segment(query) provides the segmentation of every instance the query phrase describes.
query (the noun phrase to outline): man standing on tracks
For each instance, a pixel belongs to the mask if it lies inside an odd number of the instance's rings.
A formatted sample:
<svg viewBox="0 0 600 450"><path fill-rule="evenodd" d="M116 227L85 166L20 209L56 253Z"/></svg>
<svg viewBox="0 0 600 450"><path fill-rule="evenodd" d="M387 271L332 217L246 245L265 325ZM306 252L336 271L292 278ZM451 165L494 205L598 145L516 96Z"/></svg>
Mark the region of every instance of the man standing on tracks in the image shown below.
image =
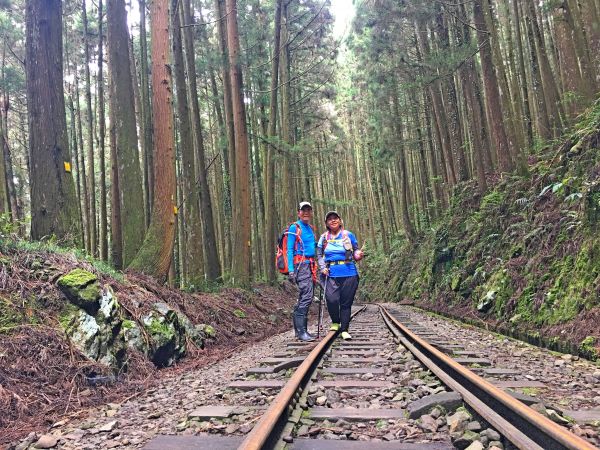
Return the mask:
<svg viewBox="0 0 600 450"><path fill-rule="evenodd" d="M298 204L298 220L290 226L288 231L291 237L296 235L296 239L287 239L287 245L289 281L298 285L299 291L298 300L293 312L293 323L296 336L303 341L311 341L316 338L308 333L308 311L313 299L314 289L314 284L316 280L316 263L315 259L316 249L316 242L314 229L311 223L313 216L313 208L309 202L303 201Z"/></svg>

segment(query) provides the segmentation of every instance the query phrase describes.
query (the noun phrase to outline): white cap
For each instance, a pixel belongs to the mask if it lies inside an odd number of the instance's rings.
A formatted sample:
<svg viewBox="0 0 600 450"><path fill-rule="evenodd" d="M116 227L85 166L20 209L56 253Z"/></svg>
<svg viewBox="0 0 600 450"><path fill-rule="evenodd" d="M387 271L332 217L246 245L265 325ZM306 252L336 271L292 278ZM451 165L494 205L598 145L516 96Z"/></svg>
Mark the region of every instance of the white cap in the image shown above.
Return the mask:
<svg viewBox="0 0 600 450"><path fill-rule="evenodd" d="M304 207L310 207L312 210L312 205L308 202L304 201L299 203L298 210L300 210Z"/></svg>

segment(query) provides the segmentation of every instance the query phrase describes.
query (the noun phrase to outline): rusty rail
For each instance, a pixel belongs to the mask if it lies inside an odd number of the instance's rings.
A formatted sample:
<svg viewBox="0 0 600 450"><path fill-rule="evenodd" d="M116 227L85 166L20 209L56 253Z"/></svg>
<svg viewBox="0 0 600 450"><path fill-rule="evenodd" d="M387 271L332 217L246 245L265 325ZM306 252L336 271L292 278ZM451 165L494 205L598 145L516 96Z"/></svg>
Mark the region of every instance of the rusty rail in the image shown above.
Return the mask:
<svg viewBox="0 0 600 450"><path fill-rule="evenodd" d="M293 406L292 405L296 397L308 382L311 375L336 336L336 332L330 331L316 346L308 355L279 393L254 427L248 434L237 450L257 450L271 448L276 444L280 437L279 435L284 426ZM352 317L364 310L366 306L355 312Z"/></svg>
<svg viewBox="0 0 600 450"><path fill-rule="evenodd" d="M384 308L380 306L381 313L389 328L400 340L403 345L449 387L461 395L463 400L519 449L528 450L538 449L545 450L560 450L564 449L575 450L598 450L598 448L530 408L460 364L419 337L403 325Z"/></svg>

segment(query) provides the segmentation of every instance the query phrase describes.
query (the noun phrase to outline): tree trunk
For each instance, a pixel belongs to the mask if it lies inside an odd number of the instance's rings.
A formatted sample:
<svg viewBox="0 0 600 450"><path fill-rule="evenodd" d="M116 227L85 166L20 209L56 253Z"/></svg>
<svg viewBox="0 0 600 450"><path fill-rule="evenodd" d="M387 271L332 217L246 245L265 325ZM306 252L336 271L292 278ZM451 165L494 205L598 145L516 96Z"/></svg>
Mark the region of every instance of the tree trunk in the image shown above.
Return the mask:
<svg viewBox="0 0 600 450"><path fill-rule="evenodd" d="M524 119L525 135L526 139L525 143L529 148L533 143L533 131L531 111L529 103L529 96L527 79L525 69L525 65L523 43L521 32L521 18L519 5L517 0L512 0L512 16L513 26L515 33L515 39L517 51L517 73L522 103Z"/></svg>
<svg viewBox="0 0 600 450"><path fill-rule="evenodd" d="M229 77L229 67L227 41L227 20L217 20L217 30L221 61L221 72L223 83L223 96L225 120L227 132L227 155L225 155L224 162L228 163L226 167L227 173L227 179L229 183L231 200L231 224L237 213L235 210L236 205L234 200L237 180L235 169L236 150L235 145L235 138L232 103L232 90L231 81ZM215 0L215 10L217 17L221 18L225 17L225 0ZM231 259L233 259L234 233L232 229L229 237L231 250ZM225 260L225 268L232 262Z"/></svg>
<svg viewBox="0 0 600 450"><path fill-rule="evenodd" d="M129 267L154 277L162 282L166 280L172 260L176 227L175 220L175 207L176 189L174 144L173 139L172 88L168 46L169 42L169 21L168 0L153 0L151 9L152 75L154 124L154 170L155 185L151 221L142 246Z"/></svg>
<svg viewBox="0 0 600 450"><path fill-rule="evenodd" d="M281 141L283 145L283 162L282 171L284 180L284 209L287 211L294 211L299 199L295 184L294 174L292 169L295 165L293 158L292 148L294 144L291 126L291 113L290 109L291 93L290 79L291 63L291 57L289 43L289 39L290 29L288 7L290 0L284 0L282 7L281 41L283 42L282 46L280 65L279 65L281 84L281 112L280 116L281 124Z"/></svg>
<svg viewBox="0 0 600 450"><path fill-rule="evenodd" d="M147 41L146 22L146 0L138 0L140 15L140 81L141 101L143 120L141 132L144 136L142 141L144 146L142 149L143 161L143 189L145 193L144 197L146 202L145 206L146 216L145 214L146 225L149 225L152 206L154 186L154 163L152 137L152 112L150 98L148 59L147 51L148 47Z"/></svg>
<svg viewBox="0 0 600 450"><path fill-rule="evenodd" d="M572 25L572 21L571 12L566 1L562 0L553 7L553 16L557 38L558 52L560 72L564 93L563 94L563 101L566 105L569 118L572 119L581 112L590 94L586 81L580 73L576 51L576 47L573 36L574 32ZM585 76L589 76L586 72Z"/></svg>
<svg viewBox="0 0 600 450"><path fill-rule="evenodd" d="M4 154L5 142L5 136L3 126L0 126L0 146L1 151L0 156L0 215L9 214L10 210L7 179L6 176L6 159Z"/></svg>
<svg viewBox="0 0 600 450"><path fill-rule="evenodd" d="M66 124L63 86L62 29L62 2L58 0L26 0L26 75L29 133L29 147L31 202L31 238L37 240L52 236L65 243L78 243L81 224L78 216L74 182L71 171L71 163Z"/></svg>
<svg viewBox="0 0 600 450"><path fill-rule="evenodd" d="M528 10L527 15L528 23L531 27L531 32L535 43L530 52L536 53L545 100L545 104L551 136L557 137L562 127L562 115L558 90L554 75L551 68L540 28L537 19L537 15L535 5L535 0L527 0L526 3Z"/></svg>
<svg viewBox="0 0 600 450"><path fill-rule="evenodd" d="M474 0L474 23L477 30L477 35L480 51L483 79L487 102L490 115L489 120L498 158L499 168L500 172L511 172L513 165L509 149L509 145L504 126L498 84L494 70L488 32L481 5L481 0Z"/></svg>
<svg viewBox="0 0 600 450"><path fill-rule="evenodd" d="M267 249L270 243L275 243L277 239L276 218L275 187L275 160L276 148L273 144L276 134L278 95L278 82L280 51L281 21L281 14L282 0L276 0L275 5L273 51L271 65L270 99L269 110L269 126L267 136L269 141L265 163L265 206L266 218L265 216ZM272 263L267 265L266 271L267 279L271 283L275 281L276 277L275 265Z"/></svg>
<svg viewBox="0 0 600 450"><path fill-rule="evenodd" d="M180 164L182 175L179 204L183 203L183 219L179 218L183 228L183 236L180 232L181 247L185 250L180 252L181 260L185 262L182 277L183 282L188 285L199 286L204 278L204 260L202 244L203 240L199 207L198 188L196 184L196 169L194 157L194 146L186 86L185 72L182 42L180 17L178 6L183 7L178 0L171 0L171 10L173 65L177 105L177 114L179 119L180 153L181 157ZM195 79L195 73L188 72L190 82ZM196 97L191 97L192 103Z"/></svg>
<svg viewBox="0 0 600 450"><path fill-rule="evenodd" d="M402 222L405 233L409 241L413 241L416 235L415 230L410 218L409 211L409 206L408 191L409 187L408 182L408 175L406 163L406 159L404 151L406 147L402 144L404 140L399 104L396 92L392 93L392 100L395 134L398 144L398 158L397 160L399 172L401 179L401 191L402 199L401 206Z"/></svg>
<svg viewBox="0 0 600 450"><path fill-rule="evenodd" d="M85 76L87 128L87 158L88 166L87 170L88 176L88 196L87 203L90 209L89 212L90 218L89 229L90 235L89 240L90 244L90 252L92 256L97 256L98 247L97 244L96 209L95 190L95 172L93 140L93 126L94 122L93 115L91 97L91 88L89 64L90 64L90 56L88 26L86 6L86 0L82 0L82 16L84 32Z"/></svg>
<svg viewBox="0 0 600 450"><path fill-rule="evenodd" d="M81 183L81 195L80 202L82 202L83 218L82 226L83 224L84 248L90 253L90 210L88 202L89 200L87 178L86 160L85 156L82 118L79 91L79 84L78 69L75 64L74 71L74 78L73 97L75 98L76 114L75 118L77 126L76 128L78 137L78 145L75 156L79 158L78 166L80 173L79 179Z"/></svg>
<svg viewBox="0 0 600 450"><path fill-rule="evenodd" d="M443 159L442 166L444 169L445 180L452 186L456 184L457 179L453 163L452 162L450 138L443 116L444 110L439 87L439 80L428 85L429 94L432 101L433 116L436 124L436 129L440 142L440 148ZM425 58L430 52L430 48L427 40L426 29L421 21L417 21L416 26L417 41L420 53Z"/></svg>
<svg viewBox="0 0 600 450"><path fill-rule="evenodd" d="M596 7L593 1L583 1L580 3L581 7L581 14L584 24L588 42L591 61L591 66L590 75L595 77L595 83L596 89L600 88L600 12Z"/></svg>
<svg viewBox="0 0 600 450"><path fill-rule="evenodd" d="M529 45L530 62L529 66L532 83L532 96L535 100L535 105L536 110L535 114L536 130L539 136L545 140L550 139L552 135L552 131L548 114L546 102L547 96L544 91L544 86L542 81L537 49L536 48L536 41L534 33L534 19L530 15L526 15L525 20L525 24L527 32L527 38Z"/></svg>
<svg viewBox="0 0 600 450"><path fill-rule="evenodd" d="M202 242L204 249L204 265L207 279L212 281L221 277L219 257L216 241L215 229L213 215L213 209L206 170L205 147L199 108L194 55L194 46L191 27L192 21L190 0L183 0L182 11L183 22L187 25L184 29L186 65L188 76L189 96L191 103L191 120L194 139L193 142L196 156L195 167L195 178L199 186L199 199L202 218Z"/></svg>
<svg viewBox="0 0 600 450"><path fill-rule="evenodd" d="M104 42L103 29L103 0L98 0L98 28L99 32L98 41L98 123L100 172L100 219L99 244L100 258L106 262L108 259L108 222L107 199L106 172L105 143L106 126L105 113L104 78L103 68L104 58L103 46Z"/></svg>
<svg viewBox="0 0 600 450"><path fill-rule="evenodd" d="M144 239L145 222L144 217L142 184L135 115L134 101L128 45L129 39L127 25L127 17L123 0L107 0L109 68L111 73L110 82L110 104L116 124L117 166L119 178L123 251L123 266L128 266L139 250Z"/></svg>
<svg viewBox="0 0 600 450"><path fill-rule="evenodd" d="M445 116L447 124L451 155L455 173L458 181L466 181L468 178L468 173L463 145L463 138L459 121L459 114L457 100L456 89L453 76L444 77L440 85L445 102ZM448 28L444 21L443 15L439 13L436 18L436 31L441 42L441 50L445 52L449 52L450 43L449 40Z"/></svg>
<svg viewBox="0 0 600 450"><path fill-rule="evenodd" d="M110 151L111 163L110 167L111 171L111 257L114 267L119 270L124 269L123 260L123 251L121 214L120 188L117 155L116 122L113 108L111 107L109 111L110 131L109 129Z"/></svg>
<svg viewBox="0 0 600 450"><path fill-rule="evenodd" d="M83 214L81 200L82 202L80 176L81 172L79 164L78 151L78 140L76 128L75 109L73 99L74 94L72 93L68 96L69 102L70 123L71 137L71 147L73 150L73 160L75 164L75 183L78 214L79 220L82 225L84 224ZM85 242L84 227L80 226L80 241L85 248ZM72 87L71 90L75 90Z"/></svg>
<svg viewBox="0 0 600 450"><path fill-rule="evenodd" d="M249 179L250 171L248 151L248 141L245 110L243 99L242 81L236 0L226 0L227 18L227 42L228 46L230 78L232 93L232 105L235 136L236 161L235 163L236 173L235 193L236 231L234 237L235 246L232 263L232 283L242 286L247 286L250 282L251 247L250 234L251 217L250 212L250 186Z"/></svg>

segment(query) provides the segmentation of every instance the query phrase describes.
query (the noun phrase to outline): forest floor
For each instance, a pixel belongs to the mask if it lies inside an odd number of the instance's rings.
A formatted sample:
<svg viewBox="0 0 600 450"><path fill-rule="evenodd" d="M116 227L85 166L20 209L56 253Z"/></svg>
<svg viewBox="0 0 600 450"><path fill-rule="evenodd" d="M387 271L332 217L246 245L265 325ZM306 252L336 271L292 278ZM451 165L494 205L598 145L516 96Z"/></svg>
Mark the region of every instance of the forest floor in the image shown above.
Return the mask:
<svg viewBox="0 0 600 450"><path fill-rule="evenodd" d="M30 244L8 243L0 241L0 412L0 448L35 431L47 430L52 424L88 409L112 402L119 403L142 394L165 379L208 366L268 337L290 329L289 319L295 296L288 285L278 288L257 284L249 290L226 288L214 293L190 293L160 285L150 278L134 274L123 275L108 270L98 262L79 258L72 252L43 248L31 248ZM59 277L77 267L96 273L101 284L112 288L121 306L134 315L148 304L164 302L184 313L195 324L209 324L216 330L216 338L207 340L203 349L189 344L187 355L171 367L159 370L143 355L134 353L128 362L128 370L108 384L89 384L89 373L108 374L108 368L88 359L71 345L60 325L60 312L66 300L55 284Z"/></svg>

